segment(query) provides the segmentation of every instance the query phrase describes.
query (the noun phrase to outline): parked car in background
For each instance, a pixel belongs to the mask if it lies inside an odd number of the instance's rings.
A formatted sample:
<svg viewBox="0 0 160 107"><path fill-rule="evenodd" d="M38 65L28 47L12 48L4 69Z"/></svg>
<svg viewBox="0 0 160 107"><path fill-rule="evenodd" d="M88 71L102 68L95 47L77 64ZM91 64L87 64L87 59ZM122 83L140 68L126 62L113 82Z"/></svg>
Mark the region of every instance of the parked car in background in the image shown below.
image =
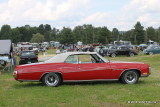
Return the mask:
<svg viewBox="0 0 160 107"><path fill-rule="evenodd" d="M113 47L110 47L108 52L108 56L112 57L116 57L118 55L124 55L131 56L138 55L138 53L135 49L134 51L130 46L120 46L116 47L112 46Z"/></svg>
<svg viewBox="0 0 160 107"><path fill-rule="evenodd" d="M149 46L145 44L141 44L138 46L141 51L142 51L148 47Z"/></svg>
<svg viewBox="0 0 160 107"><path fill-rule="evenodd" d="M101 47L104 51L104 55L107 55L109 48L105 46L96 46L94 50L95 52L99 53L99 49L100 51Z"/></svg>
<svg viewBox="0 0 160 107"><path fill-rule="evenodd" d="M151 55L155 54L159 54L160 52L160 47L158 46L149 46L147 49L143 50L143 53L146 54Z"/></svg>
<svg viewBox="0 0 160 107"><path fill-rule="evenodd" d="M36 51L21 51L20 53L20 57L19 55L20 59L19 63L20 65L23 64L27 64L34 63L38 62L38 57L35 52Z"/></svg>
<svg viewBox="0 0 160 107"><path fill-rule="evenodd" d="M46 85L55 87L59 85L63 82L75 82L96 81L111 81L119 80L123 83L128 84L133 84L137 83L140 77L146 77L150 75L150 66L147 64L142 63L138 62L113 62L108 60L101 56L96 52L66 52L68 53L64 53L58 54L52 58L46 61L41 63L31 64L21 65L17 66L13 74L15 79L22 82L25 81L37 81L42 82Z"/></svg>

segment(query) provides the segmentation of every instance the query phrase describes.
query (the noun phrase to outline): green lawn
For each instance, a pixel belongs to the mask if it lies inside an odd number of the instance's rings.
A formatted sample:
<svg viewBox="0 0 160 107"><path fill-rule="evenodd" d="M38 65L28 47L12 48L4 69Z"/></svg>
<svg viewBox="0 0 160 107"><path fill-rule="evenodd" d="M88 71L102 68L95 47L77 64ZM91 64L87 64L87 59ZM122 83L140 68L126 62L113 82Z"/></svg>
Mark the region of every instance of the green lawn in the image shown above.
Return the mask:
<svg viewBox="0 0 160 107"><path fill-rule="evenodd" d="M127 106L135 107L139 107L143 106L145 107L149 107L153 106L160 107L160 70L160 55L153 55L151 56L147 55L143 55L141 54L140 56L130 57L122 56L114 58L105 57L112 61L127 61L144 62L148 64L152 67L152 73L149 77L140 79L139 83L132 85L125 85L118 82L108 82L86 83L66 83L56 88L44 86L43 84L36 82L25 82L21 83L14 80L11 73L9 76L6 72L0 75L0 107L129 107ZM156 103L134 103L132 104L128 103L128 101L156 101Z"/></svg>

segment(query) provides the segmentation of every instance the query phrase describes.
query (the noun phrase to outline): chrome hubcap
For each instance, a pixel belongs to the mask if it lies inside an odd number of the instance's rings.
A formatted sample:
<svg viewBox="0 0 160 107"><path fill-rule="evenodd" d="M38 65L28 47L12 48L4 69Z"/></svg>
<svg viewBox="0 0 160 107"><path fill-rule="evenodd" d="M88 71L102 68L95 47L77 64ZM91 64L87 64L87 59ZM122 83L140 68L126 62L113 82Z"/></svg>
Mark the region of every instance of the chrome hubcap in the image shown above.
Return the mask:
<svg viewBox="0 0 160 107"><path fill-rule="evenodd" d="M133 71L128 71L125 76L125 81L129 84L133 84L137 81L137 77L138 78L136 73Z"/></svg>
<svg viewBox="0 0 160 107"><path fill-rule="evenodd" d="M134 56L133 52L132 54L131 52L130 56Z"/></svg>
<svg viewBox="0 0 160 107"><path fill-rule="evenodd" d="M59 79L57 75L55 74L48 74L45 79L47 85L50 86L54 86L58 83Z"/></svg>
<svg viewBox="0 0 160 107"><path fill-rule="evenodd" d="M113 54L112 53L112 57L115 57L117 55Z"/></svg>

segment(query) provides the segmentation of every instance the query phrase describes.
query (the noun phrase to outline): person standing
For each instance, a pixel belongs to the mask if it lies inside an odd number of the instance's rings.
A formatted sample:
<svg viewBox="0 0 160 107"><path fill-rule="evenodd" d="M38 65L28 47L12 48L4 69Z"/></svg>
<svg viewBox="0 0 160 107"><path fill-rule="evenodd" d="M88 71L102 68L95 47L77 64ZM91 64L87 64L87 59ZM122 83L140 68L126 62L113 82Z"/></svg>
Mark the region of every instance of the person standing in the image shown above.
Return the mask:
<svg viewBox="0 0 160 107"><path fill-rule="evenodd" d="M103 47L100 47L99 53L103 58L105 56L104 52Z"/></svg>
<svg viewBox="0 0 160 107"><path fill-rule="evenodd" d="M60 52L60 51L57 47L56 51L56 55L61 53Z"/></svg>

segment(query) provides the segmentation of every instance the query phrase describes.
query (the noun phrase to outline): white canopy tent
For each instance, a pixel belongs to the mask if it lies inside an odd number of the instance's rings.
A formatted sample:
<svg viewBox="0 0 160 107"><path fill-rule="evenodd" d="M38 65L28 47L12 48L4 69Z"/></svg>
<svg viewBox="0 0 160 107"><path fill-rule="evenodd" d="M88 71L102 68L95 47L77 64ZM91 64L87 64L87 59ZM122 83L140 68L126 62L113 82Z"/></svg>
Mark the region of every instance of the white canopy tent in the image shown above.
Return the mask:
<svg viewBox="0 0 160 107"><path fill-rule="evenodd" d="M12 44L11 40L0 40L0 70L2 70L8 65L5 63L9 62L7 63L12 63L10 65L12 64L13 60L12 62L12 50L13 52ZM9 74L11 70L11 66L9 66L8 66L8 70Z"/></svg>

